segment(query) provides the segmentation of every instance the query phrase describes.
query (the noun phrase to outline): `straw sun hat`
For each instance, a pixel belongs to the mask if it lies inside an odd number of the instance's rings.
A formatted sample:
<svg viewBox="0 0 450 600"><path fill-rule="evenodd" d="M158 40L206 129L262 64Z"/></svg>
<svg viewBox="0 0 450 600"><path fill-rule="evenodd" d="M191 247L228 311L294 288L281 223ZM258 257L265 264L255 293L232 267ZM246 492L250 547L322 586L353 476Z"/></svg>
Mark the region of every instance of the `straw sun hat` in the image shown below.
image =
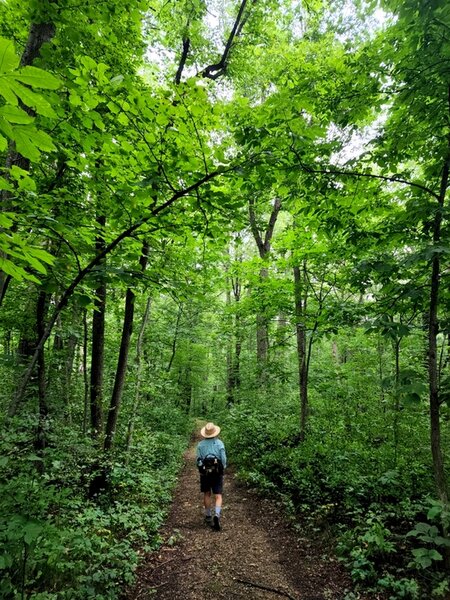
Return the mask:
<svg viewBox="0 0 450 600"><path fill-rule="evenodd" d="M201 430L201 435L205 438L213 438L217 436L220 432L221 428L211 422L208 422Z"/></svg>

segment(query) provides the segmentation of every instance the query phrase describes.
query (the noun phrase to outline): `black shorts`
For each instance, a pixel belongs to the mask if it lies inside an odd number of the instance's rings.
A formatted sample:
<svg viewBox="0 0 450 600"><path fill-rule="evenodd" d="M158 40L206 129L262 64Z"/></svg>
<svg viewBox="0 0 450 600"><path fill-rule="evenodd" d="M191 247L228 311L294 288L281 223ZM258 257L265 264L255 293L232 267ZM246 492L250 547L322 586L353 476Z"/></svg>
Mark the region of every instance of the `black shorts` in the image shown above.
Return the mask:
<svg viewBox="0 0 450 600"><path fill-rule="evenodd" d="M223 475L215 474L210 474L206 475L200 475L200 491L204 493L212 491L215 494L222 494L223 486Z"/></svg>

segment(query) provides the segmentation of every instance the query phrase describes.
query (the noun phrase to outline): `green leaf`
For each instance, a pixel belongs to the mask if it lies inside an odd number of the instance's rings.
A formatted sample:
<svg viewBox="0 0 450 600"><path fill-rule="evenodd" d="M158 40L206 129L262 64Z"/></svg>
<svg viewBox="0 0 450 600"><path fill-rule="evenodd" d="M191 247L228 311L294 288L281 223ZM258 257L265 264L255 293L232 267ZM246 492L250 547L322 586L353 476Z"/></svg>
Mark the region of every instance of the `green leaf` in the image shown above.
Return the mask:
<svg viewBox="0 0 450 600"><path fill-rule="evenodd" d="M22 124L29 124L33 122L34 118L26 113L24 110L16 106L7 105L0 107L0 115L4 117L8 121L11 123Z"/></svg>
<svg viewBox="0 0 450 600"><path fill-rule="evenodd" d="M54 145L51 137L45 132L38 130L33 130L30 134L31 140L35 143L37 147L44 151L48 152L52 151L56 149L55 145Z"/></svg>
<svg viewBox="0 0 450 600"><path fill-rule="evenodd" d="M6 102L14 106L18 104L18 100L17 95L13 92L11 88L10 83L5 77L0 77L0 95L4 98Z"/></svg>
<svg viewBox="0 0 450 600"><path fill-rule="evenodd" d="M2 152L6 150L8 145L7 139L0 134L0 152ZM5 188L4 188L0 187L0 189L7 189ZM0 180L0 186L1 184L1 178ZM3 181L5 181L4 179Z"/></svg>
<svg viewBox="0 0 450 600"><path fill-rule="evenodd" d="M40 273L44 275L48 273L46 269L37 259L32 256L28 252L24 252L24 261L25 261L33 268Z"/></svg>
<svg viewBox="0 0 450 600"><path fill-rule="evenodd" d="M19 63L19 58L16 54L13 42L2 37L0 37L0 73L5 73L12 70L16 69Z"/></svg>
<svg viewBox="0 0 450 600"><path fill-rule="evenodd" d="M13 129L11 125L5 118L0 116L0 131L1 131L7 136L12 140L14 136Z"/></svg>
<svg viewBox="0 0 450 600"><path fill-rule="evenodd" d="M429 557L433 560L442 560L443 558L443 557L437 550L433 549L432 549L430 550L429 551Z"/></svg>
<svg viewBox="0 0 450 600"><path fill-rule="evenodd" d="M117 75L110 80L110 84L114 87L119 87L122 83L124 79L123 75L119 75L121 74Z"/></svg>
<svg viewBox="0 0 450 600"><path fill-rule="evenodd" d="M15 76L16 79L33 87L54 90L60 88L60 83L58 79L51 74L39 68L32 66L27 66L19 70L19 71Z"/></svg>
<svg viewBox="0 0 450 600"><path fill-rule="evenodd" d="M23 156L28 159L32 161L38 161L40 157L40 153L30 138L28 131L25 129L15 128L13 136L16 143L16 147L18 152Z"/></svg>
<svg viewBox="0 0 450 600"><path fill-rule="evenodd" d="M43 526L39 523L35 522L28 522L24 528L24 534L25 532L24 539L25 543L30 544L36 540L41 534L43 530Z"/></svg>
<svg viewBox="0 0 450 600"><path fill-rule="evenodd" d="M0 178L0 190L14 191L14 188L5 178L1 177Z"/></svg>
<svg viewBox="0 0 450 600"><path fill-rule="evenodd" d="M17 81L13 80L9 85L14 92L22 101L26 105L34 109L38 114L52 118L56 117L56 114L50 104L39 94L30 90Z"/></svg>
<svg viewBox="0 0 450 600"><path fill-rule="evenodd" d="M55 260L55 257L44 250L40 248L29 248L28 250L28 254L33 256L37 258L41 261L46 263L50 265L54 264Z"/></svg>
<svg viewBox="0 0 450 600"><path fill-rule="evenodd" d="M40 283L38 279L33 275L26 272L23 268L16 265L8 259L0 257L0 269L12 277L18 280L24 280L32 281L36 283Z"/></svg>
<svg viewBox="0 0 450 600"><path fill-rule="evenodd" d="M14 223L12 219L10 217L8 213L0 213L0 227L6 229L10 228L13 224Z"/></svg>

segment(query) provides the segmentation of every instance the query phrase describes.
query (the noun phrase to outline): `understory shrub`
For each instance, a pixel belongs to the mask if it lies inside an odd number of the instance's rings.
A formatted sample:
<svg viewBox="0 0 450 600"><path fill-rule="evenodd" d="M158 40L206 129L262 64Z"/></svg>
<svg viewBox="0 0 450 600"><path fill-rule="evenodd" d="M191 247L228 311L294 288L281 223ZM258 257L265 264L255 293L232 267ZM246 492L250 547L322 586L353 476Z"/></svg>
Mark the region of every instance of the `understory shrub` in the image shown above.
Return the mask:
<svg viewBox="0 0 450 600"><path fill-rule="evenodd" d="M224 430L230 458L236 465L239 475L248 483L264 492L280 496L304 525L316 531L325 531L335 537L338 555L347 567L357 587L384 594L391 600L398 598L420 599L445 597L448 585L443 566L443 557L450 543L442 528L449 516L442 513L443 507L428 497L433 489L430 474L430 465L414 459L413 452L404 442L400 452L388 443L367 444L367 435L353 424L351 436L339 419L324 423L316 413L311 417L309 431L305 441L299 441L295 402L285 398L276 400L272 398L270 404L250 408L255 400L233 407Z"/></svg>
<svg viewBox="0 0 450 600"><path fill-rule="evenodd" d="M128 458L118 447L113 460L100 462L94 446L88 439L75 434L71 429L49 433L47 448L37 456L30 443L34 423L23 423L1 442L2 474L0 481L1 509L0 516L0 598L9 599L31 597L35 600L65 599L80 599L113 600L119 597L124 585L132 582L141 549L150 549L158 544L158 529L164 519L187 439L184 425L178 433L156 431L151 426L135 435L134 449ZM107 469L107 489L94 498L89 498L89 484L97 468ZM52 445L52 434L58 437L58 449Z"/></svg>

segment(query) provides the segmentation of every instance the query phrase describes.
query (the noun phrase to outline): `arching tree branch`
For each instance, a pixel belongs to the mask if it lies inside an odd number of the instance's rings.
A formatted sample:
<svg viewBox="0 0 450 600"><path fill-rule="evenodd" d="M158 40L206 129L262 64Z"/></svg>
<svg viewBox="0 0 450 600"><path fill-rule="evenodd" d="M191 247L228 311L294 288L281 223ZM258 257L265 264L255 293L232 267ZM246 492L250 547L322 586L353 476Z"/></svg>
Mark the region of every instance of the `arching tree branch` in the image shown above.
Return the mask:
<svg viewBox="0 0 450 600"><path fill-rule="evenodd" d="M247 19L244 19L244 13L248 0L242 0L237 16L227 41L222 55L218 63L213 64L206 67L201 74L204 77L214 80L216 79L225 73L228 65L228 59L234 40L241 34L243 25Z"/></svg>
<svg viewBox="0 0 450 600"><path fill-rule="evenodd" d="M207 182L224 174L232 170L233 168L217 170L206 175L188 187L179 190L175 193L167 200L160 205L156 207L147 215L123 231L100 252L79 272L66 289L55 308L51 317L38 343L13 400L10 405L8 413L10 417L14 416L22 399L40 352L51 333L59 315L65 307L79 283L108 255L125 239L131 236L134 232L147 223L153 218L171 206L180 198L188 195L198 189Z"/></svg>
<svg viewBox="0 0 450 600"><path fill-rule="evenodd" d="M180 85L182 73L186 62L190 47L190 37L184 37L182 43L183 47L181 56L179 64L175 78L175 84Z"/></svg>
<svg viewBox="0 0 450 600"><path fill-rule="evenodd" d="M438 200L440 199L440 195L435 192L430 188L421 184L409 180L397 175L387 176L370 173L365 173L335 169L319 169L313 168L301 162L298 166L307 173L328 175L331 176L348 176L352 177L376 179L397 183L401 183L424 191Z"/></svg>

